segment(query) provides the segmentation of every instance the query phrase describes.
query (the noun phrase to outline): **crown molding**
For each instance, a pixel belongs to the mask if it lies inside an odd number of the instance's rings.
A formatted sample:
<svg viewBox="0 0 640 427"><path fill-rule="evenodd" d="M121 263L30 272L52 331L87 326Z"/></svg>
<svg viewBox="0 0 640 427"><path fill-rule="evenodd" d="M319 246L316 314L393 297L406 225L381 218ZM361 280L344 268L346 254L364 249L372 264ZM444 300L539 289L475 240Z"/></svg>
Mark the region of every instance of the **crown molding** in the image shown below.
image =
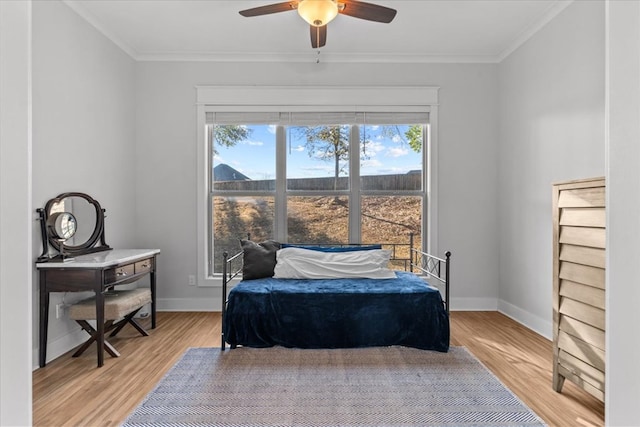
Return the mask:
<svg viewBox="0 0 640 427"><path fill-rule="evenodd" d="M397 63L408 64L431 63L499 63L497 56L491 55L450 55L428 54L414 54L408 55L388 53L384 54L354 54L323 52L318 53L310 49L309 53L289 53L267 52L238 53L218 52L162 52L139 54L135 59L142 62L146 61L153 62L240 62L244 63L255 62L307 63L311 62L326 63Z"/></svg>
<svg viewBox="0 0 640 427"><path fill-rule="evenodd" d="M80 3L74 0L62 0L63 2L82 18L85 20L133 59L138 61L138 54L136 50L117 36L112 32L103 27L101 23Z"/></svg>
<svg viewBox="0 0 640 427"><path fill-rule="evenodd" d="M551 6L542 14L541 18L528 27L523 30L509 46L496 57L496 62L500 63L521 46L525 43L552 20L571 4L575 1L573 0L561 0Z"/></svg>

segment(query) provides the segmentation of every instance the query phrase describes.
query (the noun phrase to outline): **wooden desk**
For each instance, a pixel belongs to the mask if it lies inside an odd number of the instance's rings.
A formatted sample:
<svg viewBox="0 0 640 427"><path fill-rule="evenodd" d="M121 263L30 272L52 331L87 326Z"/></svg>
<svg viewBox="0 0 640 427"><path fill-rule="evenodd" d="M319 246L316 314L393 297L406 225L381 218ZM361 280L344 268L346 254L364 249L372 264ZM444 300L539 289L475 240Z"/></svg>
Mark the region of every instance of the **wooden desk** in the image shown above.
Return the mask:
<svg viewBox="0 0 640 427"><path fill-rule="evenodd" d="M65 262L51 262L37 263L36 267L39 271L40 300L39 343L39 365L43 368L46 364L46 358L48 327L48 319L50 300L50 292L67 292L94 291L96 296L96 328L98 332L97 346L98 368L104 365L104 292L111 287L134 282L149 274L150 278L150 288L152 296L151 313L151 329L156 327L156 256L160 253L160 249L116 249L77 256L73 260Z"/></svg>

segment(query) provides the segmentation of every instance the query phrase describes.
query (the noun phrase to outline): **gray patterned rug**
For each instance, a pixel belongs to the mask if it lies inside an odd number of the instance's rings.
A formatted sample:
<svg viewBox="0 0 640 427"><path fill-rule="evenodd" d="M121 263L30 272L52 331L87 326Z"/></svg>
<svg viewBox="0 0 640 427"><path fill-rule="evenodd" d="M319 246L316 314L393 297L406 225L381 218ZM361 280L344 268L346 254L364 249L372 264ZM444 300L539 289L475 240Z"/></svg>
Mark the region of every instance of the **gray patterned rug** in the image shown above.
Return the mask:
<svg viewBox="0 0 640 427"><path fill-rule="evenodd" d="M367 426L544 426L543 422L472 355L464 347L452 347L447 354L402 347L383 347L356 349L306 350L275 347L263 349L239 348L222 353L215 348L193 348L188 350L125 422L124 426Z"/></svg>

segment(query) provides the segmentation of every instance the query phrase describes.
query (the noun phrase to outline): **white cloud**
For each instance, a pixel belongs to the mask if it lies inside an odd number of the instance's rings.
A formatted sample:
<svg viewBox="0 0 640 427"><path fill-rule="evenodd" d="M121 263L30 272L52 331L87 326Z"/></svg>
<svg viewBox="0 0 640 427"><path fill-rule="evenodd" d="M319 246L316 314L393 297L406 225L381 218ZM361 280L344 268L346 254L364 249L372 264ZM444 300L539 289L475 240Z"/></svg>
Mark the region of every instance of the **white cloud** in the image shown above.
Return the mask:
<svg viewBox="0 0 640 427"><path fill-rule="evenodd" d="M321 160L324 161L323 156L324 153L320 152L321 151L317 151L313 153L313 157L311 157L317 160Z"/></svg>
<svg viewBox="0 0 640 427"><path fill-rule="evenodd" d="M407 148L403 147L390 147L385 154L388 157L397 157L406 156L409 152Z"/></svg>
<svg viewBox="0 0 640 427"><path fill-rule="evenodd" d="M385 146L381 142L375 141L370 141L365 145L364 149L367 156L375 156L376 154L381 152L385 150Z"/></svg>
<svg viewBox="0 0 640 427"><path fill-rule="evenodd" d="M377 168L383 165L383 163L378 160L374 159L368 159L370 160L366 160L362 161L362 165L360 166L364 169L365 168Z"/></svg>
<svg viewBox="0 0 640 427"><path fill-rule="evenodd" d="M269 125L267 128L268 132L275 135L276 131L277 126L275 125Z"/></svg>
<svg viewBox="0 0 640 427"><path fill-rule="evenodd" d="M263 146L264 144L264 142L260 141L247 141L243 142L243 144L251 146Z"/></svg>

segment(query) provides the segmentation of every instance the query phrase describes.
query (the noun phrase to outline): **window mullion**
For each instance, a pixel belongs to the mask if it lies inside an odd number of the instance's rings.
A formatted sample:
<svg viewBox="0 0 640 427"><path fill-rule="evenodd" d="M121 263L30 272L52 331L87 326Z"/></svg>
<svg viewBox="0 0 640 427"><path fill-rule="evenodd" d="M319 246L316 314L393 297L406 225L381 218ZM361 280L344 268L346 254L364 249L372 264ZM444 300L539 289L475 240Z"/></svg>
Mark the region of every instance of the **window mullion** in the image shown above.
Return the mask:
<svg viewBox="0 0 640 427"><path fill-rule="evenodd" d="M214 237L213 223L212 219L214 214L213 209L213 178L212 174L213 154L213 145L214 141L213 134L213 125L206 126L206 141L207 165L205 168L207 200L206 203L207 216L206 233L206 242L207 264L205 268L204 274L199 271L198 277L211 276L214 272L214 261L213 263L214 246L213 235Z"/></svg>
<svg viewBox="0 0 640 427"><path fill-rule="evenodd" d="M275 198L275 213L274 238L278 241L286 242L287 236L287 196L286 192L287 182L286 171L287 141L286 128L279 124L276 129L276 182L275 187L276 191Z"/></svg>
<svg viewBox="0 0 640 427"><path fill-rule="evenodd" d="M349 155L350 169L350 184L349 207L349 242L358 244L361 240L361 224L360 219L361 215L360 178L360 127L353 124L350 128Z"/></svg>
<svg viewBox="0 0 640 427"><path fill-rule="evenodd" d="M430 112L429 119L429 123L425 125L425 131L423 134L424 153L423 166L425 176L423 181L425 186L424 191L422 227L423 237L422 241L423 247L422 249L431 253L438 253L438 242L439 238L438 231L438 209L434 208L438 203L438 114L438 106L433 106Z"/></svg>

